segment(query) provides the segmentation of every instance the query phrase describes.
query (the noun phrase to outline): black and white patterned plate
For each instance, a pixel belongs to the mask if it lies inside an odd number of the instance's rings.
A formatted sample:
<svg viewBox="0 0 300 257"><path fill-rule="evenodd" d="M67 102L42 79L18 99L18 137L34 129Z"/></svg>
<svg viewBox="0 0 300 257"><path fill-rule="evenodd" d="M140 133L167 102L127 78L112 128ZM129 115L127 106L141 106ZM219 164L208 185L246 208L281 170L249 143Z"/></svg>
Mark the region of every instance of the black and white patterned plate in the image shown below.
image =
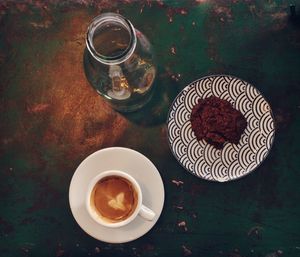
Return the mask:
<svg viewBox="0 0 300 257"><path fill-rule="evenodd" d="M212 181L224 182L236 179L246 175L258 167L268 154L273 143L275 132L274 125L274 121L271 109L268 103L257 89L248 83L236 77L225 75L212 75L195 81L184 88L175 99L170 109L167 122L169 144L172 152L175 157L186 170L201 178ZM223 150L219 150L208 144L204 140L198 141L192 130L190 119L192 109L199 99L203 99L213 95L228 101L238 110L242 113L247 120L247 126L238 144L225 143Z"/></svg>

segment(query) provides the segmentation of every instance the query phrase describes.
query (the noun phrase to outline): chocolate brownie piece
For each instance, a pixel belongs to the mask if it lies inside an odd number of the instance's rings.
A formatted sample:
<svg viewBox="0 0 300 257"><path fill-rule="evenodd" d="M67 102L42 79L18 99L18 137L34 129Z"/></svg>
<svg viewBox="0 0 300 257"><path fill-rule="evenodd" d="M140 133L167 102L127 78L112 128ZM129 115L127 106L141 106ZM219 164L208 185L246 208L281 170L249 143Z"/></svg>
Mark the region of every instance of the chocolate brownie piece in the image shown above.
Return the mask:
<svg viewBox="0 0 300 257"><path fill-rule="evenodd" d="M207 98L199 100L197 104L193 107L191 117L192 130L193 130L198 140L204 139L205 141L219 149L222 149L225 142L227 141L231 143L238 144L239 140L247 125L247 121L240 111L234 109L228 101L213 96Z"/></svg>

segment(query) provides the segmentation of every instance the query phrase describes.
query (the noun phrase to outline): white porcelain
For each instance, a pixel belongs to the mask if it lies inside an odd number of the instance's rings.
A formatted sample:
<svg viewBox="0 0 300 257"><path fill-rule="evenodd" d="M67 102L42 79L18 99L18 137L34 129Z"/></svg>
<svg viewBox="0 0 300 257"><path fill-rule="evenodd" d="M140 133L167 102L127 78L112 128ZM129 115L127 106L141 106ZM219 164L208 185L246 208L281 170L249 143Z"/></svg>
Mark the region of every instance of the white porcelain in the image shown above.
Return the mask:
<svg viewBox="0 0 300 257"><path fill-rule="evenodd" d="M110 243L122 243L134 240L146 234L156 223L162 211L164 202L164 188L162 179L158 171L152 162L146 157L140 153L131 149L119 147L112 147L97 151L89 156L79 165L74 174L71 181L69 191L69 202L72 213L76 221L85 232L96 239ZM86 197L89 185L95 176L109 170L120 170L125 172L134 178L140 186L142 192L143 204L149 208L155 213L155 217L150 221L146 220L139 215L132 221L128 224L118 228L113 228L102 226L89 216L86 206Z"/></svg>
<svg viewBox="0 0 300 257"><path fill-rule="evenodd" d="M142 204L142 192L140 186L136 180L131 176L125 172L118 170L108 170L110 171L105 171L99 174L91 180L89 184L86 196L86 207L89 214L95 221L101 225L108 227L114 228L118 228L126 225L131 222L136 218L138 214L145 219L150 221L154 219L155 213L151 209L147 207ZM109 222L101 217L94 208L91 207L90 201L92 192L97 182L104 178L111 176L116 176L124 178L128 180L133 186L137 192L138 202L134 212L125 220L119 222L113 223Z"/></svg>
<svg viewBox="0 0 300 257"><path fill-rule="evenodd" d="M226 182L244 177L259 167L268 155L273 144L275 133L275 124L271 108L267 101L259 91L253 86L247 82L233 76L225 75L211 75L199 79L191 83L180 92L171 105L167 121L169 145L174 156L185 169L196 176L206 180L220 182ZM204 140L198 141L192 129L190 118L193 107L196 105L199 99L204 99L211 96L215 96L230 102L234 108L238 110L243 114L247 121L247 126L238 144L225 143L224 148L220 150L215 148Z"/></svg>

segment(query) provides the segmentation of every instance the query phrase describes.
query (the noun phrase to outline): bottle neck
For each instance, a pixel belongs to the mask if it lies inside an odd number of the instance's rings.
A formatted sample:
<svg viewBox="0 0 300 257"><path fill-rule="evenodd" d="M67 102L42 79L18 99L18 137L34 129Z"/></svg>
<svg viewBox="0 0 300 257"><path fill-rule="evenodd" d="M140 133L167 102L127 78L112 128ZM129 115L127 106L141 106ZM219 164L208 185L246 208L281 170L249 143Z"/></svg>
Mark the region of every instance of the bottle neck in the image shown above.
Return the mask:
<svg viewBox="0 0 300 257"><path fill-rule="evenodd" d="M128 59L133 53L136 47L137 40L135 30L131 22L122 16L118 14L112 13L105 13L94 18L88 29L86 41L86 45L88 50L93 57L93 58L102 63L108 65L116 65L122 63Z"/></svg>

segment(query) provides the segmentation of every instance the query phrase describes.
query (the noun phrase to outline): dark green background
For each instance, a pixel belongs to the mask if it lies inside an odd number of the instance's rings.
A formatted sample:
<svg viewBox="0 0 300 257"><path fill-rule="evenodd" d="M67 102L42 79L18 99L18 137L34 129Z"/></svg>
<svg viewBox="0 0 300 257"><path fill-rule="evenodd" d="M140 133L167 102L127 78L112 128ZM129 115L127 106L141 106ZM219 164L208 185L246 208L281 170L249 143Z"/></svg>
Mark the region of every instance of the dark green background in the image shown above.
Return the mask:
<svg viewBox="0 0 300 257"><path fill-rule="evenodd" d="M188 256L219 257L223 256L242 257L255 257L300 256L300 199L299 195L300 165L300 18L291 19L289 15L289 5L294 2L300 11L300 1L278 1L138 1L37 1L33 3L4 1L0 3L0 162L0 257L21 256ZM170 104L183 87L194 80L210 74L230 74L246 80L257 87L264 95L271 105L276 120L276 137L270 155L258 169L250 175L236 181L223 184L207 182L190 175L175 160L168 147L165 122ZM68 187L74 171L81 161L92 152L110 146L122 146L132 148L146 155L157 166L164 182L166 195L165 204L161 217L152 230L140 239L126 244L108 244L95 240L83 232L72 217L68 202ZM123 115L111 110L87 83L82 70L82 58L86 28L93 17L105 11L119 12L127 18L150 39L156 51L159 67L159 74L156 80L157 87L153 101L139 112ZM187 225L187 232L176 224L184 220ZM183 185L179 187L172 183L172 179L184 181ZM170 51L174 46L175 54ZM175 207L182 206L183 211Z"/></svg>

